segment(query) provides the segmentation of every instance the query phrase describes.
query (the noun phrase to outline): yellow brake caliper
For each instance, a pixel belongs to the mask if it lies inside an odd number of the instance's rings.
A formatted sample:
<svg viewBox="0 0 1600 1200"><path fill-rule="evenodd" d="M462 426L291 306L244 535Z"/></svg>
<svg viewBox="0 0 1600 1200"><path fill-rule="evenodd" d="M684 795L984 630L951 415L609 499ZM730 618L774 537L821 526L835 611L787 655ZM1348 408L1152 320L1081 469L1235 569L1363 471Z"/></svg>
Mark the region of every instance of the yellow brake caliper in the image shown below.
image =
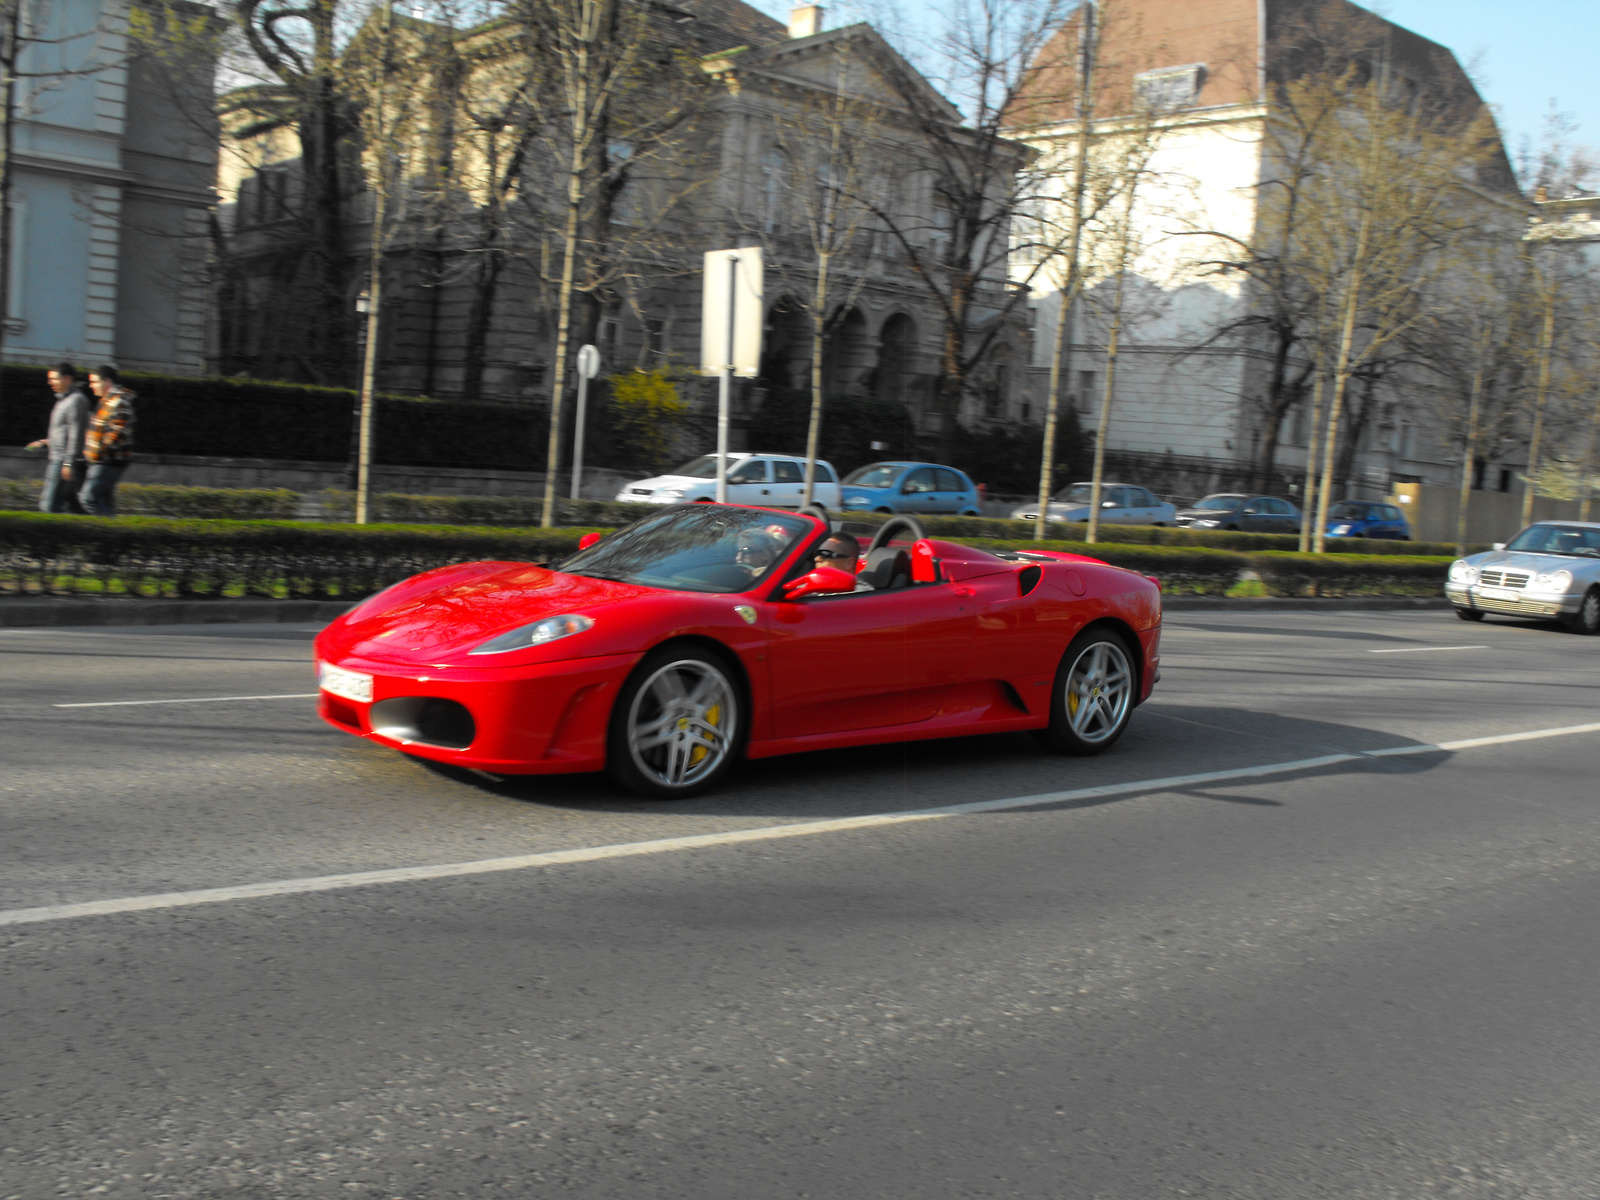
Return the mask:
<svg viewBox="0 0 1600 1200"><path fill-rule="evenodd" d="M713 728L718 728L720 724L720 706L713 706L706 712L705 723ZM691 752L690 765L698 765L709 752L706 746L696 745Z"/></svg>

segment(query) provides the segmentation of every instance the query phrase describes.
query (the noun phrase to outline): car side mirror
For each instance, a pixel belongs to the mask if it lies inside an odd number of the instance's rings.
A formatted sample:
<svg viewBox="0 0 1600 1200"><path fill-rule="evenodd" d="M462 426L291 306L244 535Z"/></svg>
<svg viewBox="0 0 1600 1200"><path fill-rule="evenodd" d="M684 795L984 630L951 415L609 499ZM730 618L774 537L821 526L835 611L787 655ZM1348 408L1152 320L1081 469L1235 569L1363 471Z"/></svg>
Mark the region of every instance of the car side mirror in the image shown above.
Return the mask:
<svg viewBox="0 0 1600 1200"><path fill-rule="evenodd" d="M583 536L580 540L578 546L579 551L586 550L600 542L604 536L598 532L592 532Z"/></svg>
<svg viewBox="0 0 1600 1200"><path fill-rule="evenodd" d="M1506 547L1506 543L1500 542L1492 543L1492 549L1496 551L1503 551Z"/></svg>
<svg viewBox="0 0 1600 1200"><path fill-rule="evenodd" d="M840 594L855 591L856 580L853 574L830 567L819 567L807 574L793 580L784 586L784 600L797 600L809 595Z"/></svg>

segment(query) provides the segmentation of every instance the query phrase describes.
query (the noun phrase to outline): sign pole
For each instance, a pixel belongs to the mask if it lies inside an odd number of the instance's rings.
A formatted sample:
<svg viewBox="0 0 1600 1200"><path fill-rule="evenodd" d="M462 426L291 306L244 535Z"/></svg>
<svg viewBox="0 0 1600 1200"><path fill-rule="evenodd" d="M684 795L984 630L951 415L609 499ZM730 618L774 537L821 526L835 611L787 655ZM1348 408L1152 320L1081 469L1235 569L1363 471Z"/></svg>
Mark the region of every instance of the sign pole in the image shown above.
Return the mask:
<svg viewBox="0 0 1600 1200"><path fill-rule="evenodd" d="M578 385L573 466L571 476L570 499L577 500L581 498L581 482L583 469L586 416L586 398L588 381L598 373L599 357L597 348L592 345L585 345L578 351L577 362Z"/></svg>
<svg viewBox="0 0 1600 1200"><path fill-rule="evenodd" d="M717 430L717 466L716 503L727 503L728 435L731 382L734 368L735 346L735 315L737 299L738 255L728 257L729 267L729 295L726 338L726 352L719 384L719 400Z"/></svg>

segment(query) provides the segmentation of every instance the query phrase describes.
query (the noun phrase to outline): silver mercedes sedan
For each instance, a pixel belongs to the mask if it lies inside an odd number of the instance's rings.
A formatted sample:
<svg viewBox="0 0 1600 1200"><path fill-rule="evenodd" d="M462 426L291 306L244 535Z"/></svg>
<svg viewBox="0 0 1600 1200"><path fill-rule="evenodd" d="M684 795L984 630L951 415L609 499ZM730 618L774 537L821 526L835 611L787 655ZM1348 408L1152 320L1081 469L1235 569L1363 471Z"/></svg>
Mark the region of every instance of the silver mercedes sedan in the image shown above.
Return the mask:
<svg viewBox="0 0 1600 1200"><path fill-rule="evenodd" d="M1600 523L1556 521L1532 524L1506 544L1496 544L1495 549L1456 560L1449 566L1445 592L1462 620L1480 620L1488 613L1547 619L1560 619L1582 634L1600 634Z"/></svg>

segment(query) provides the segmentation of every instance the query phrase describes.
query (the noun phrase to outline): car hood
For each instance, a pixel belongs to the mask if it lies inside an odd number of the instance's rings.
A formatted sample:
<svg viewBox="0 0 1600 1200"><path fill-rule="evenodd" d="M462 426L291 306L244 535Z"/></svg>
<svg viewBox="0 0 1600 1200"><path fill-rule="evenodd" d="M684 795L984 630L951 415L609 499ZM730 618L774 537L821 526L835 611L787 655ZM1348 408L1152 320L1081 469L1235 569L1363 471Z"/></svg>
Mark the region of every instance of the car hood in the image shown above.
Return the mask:
<svg viewBox="0 0 1600 1200"><path fill-rule="evenodd" d="M1551 572L1560 569L1566 569L1578 575L1586 567L1595 567L1596 560L1538 553L1506 551L1488 551L1468 556L1466 561L1480 569L1487 567L1526 571L1531 574Z"/></svg>
<svg viewBox="0 0 1600 1200"><path fill-rule="evenodd" d="M434 662L460 655L496 635L553 615L575 612L590 614L642 596L659 596L659 589L568 574L525 563L483 563L480 570L454 574L436 587L410 590L403 585L390 596L380 597L375 605L360 607L328 630L329 643L342 653L390 662Z"/></svg>
<svg viewBox="0 0 1600 1200"><path fill-rule="evenodd" d="M654 477L633 481L622 486L626 488L649 488L653 490L666 487L685 488L715 483L714 479L674 475L661 475Z"/></svg>
<svg viewBox="0 0 1600 1200"><path fill-rule="evenodd" d="M1182 509L1175 513L1176 518L1189 519L1230 519L1239 516L1239 509L1226 510L1206 509Z"/></svg>

